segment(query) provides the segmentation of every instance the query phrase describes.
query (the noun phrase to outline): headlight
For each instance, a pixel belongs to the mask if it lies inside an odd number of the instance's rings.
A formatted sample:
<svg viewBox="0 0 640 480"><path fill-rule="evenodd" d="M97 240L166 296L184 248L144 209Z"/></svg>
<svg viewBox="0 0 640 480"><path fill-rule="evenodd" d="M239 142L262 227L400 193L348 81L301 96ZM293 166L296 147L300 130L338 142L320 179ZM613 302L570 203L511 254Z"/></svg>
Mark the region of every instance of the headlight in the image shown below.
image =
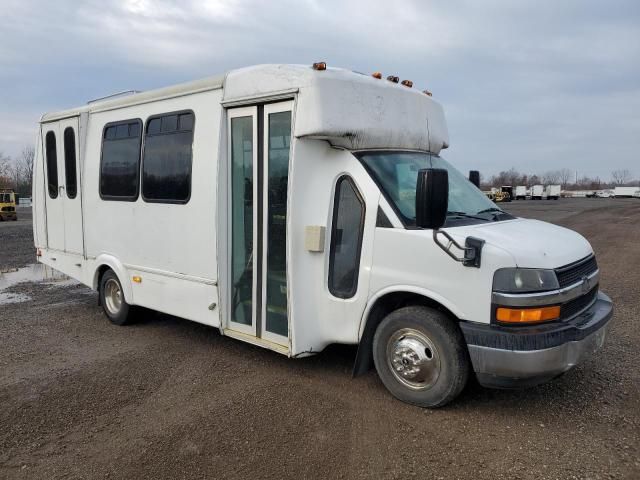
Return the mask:
<svg viewBox="0 0 640 480"><path fill-rule="evenodd" d="M553 270L536 269L507 268L497 270L494 275L493 290L497 292L516 293L521 293L538 292L554 290L559 288L557 277Z"/></svg>

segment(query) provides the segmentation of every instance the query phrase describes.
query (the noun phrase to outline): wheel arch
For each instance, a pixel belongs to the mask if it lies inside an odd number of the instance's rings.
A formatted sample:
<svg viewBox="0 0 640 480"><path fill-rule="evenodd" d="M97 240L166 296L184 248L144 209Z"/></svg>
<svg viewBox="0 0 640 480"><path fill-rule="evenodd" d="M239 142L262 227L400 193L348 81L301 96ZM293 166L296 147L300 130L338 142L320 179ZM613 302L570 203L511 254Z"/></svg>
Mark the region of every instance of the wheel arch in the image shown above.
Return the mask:
<svg viewBox="0 0 640 480"><path fill-rule="evenodd" d="M94 272L92 286L94 290L98 290L102 276L109 269L115 272L122 287L126 302L132 305L133 301L132 296L133 296L130 282L128 281L128 277L126 269L122 263L116 258L110 255L101 255L96 258L96 264L97 266Z"/></svg>
<svg viewBox="0 0 640 480"><path fill-rule="evenodd" d="M409 288L393 288L383 290L371 298L366 307L360 326L358 348L353 368L353 376L355 377L367 372L373 363L372 349L373 339L377 327L386 316L393 311L408 305L423 305L442 312L454 322L458 323L459 317L445 300L421 289Z"/></svg>

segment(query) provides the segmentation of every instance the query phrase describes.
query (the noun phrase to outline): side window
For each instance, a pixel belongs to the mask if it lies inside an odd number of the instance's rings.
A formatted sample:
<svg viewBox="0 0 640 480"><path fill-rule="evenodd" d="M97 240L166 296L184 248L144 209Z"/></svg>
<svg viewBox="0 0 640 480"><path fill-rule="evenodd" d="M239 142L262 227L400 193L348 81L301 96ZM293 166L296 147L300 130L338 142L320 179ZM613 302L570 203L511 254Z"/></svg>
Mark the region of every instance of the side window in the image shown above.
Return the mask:
<svg viewBox="0 0 640 480"><path fill-rule="evenodd" d="M167 203L187 203L191 194L192 148L193 139L194 117L193 112L181 112L151 118L146 122L144 155L142 170L142 189L143 199L148 202Z"/></svg>
<svg viewBox="0 0 640 480"><path fill-rule="evenodd" d="M65 170L66 190L68 198L73 199L77 196L77 183L76 160L75 135L74 129L71 127L67 127L64 131L64 144L65 166Z"/></svg>
<svg viewBox="0 0 640 480"><path fill-rule="evenodd" d="M100 170L100 195L104 200L135 201L138 197L139 189L139 172L142 122L138 120L129 120L106 125L103 132L101 165Z"/></svg>
<svg viewBox="0 0 640 480"><path fill-rule="evenodd" d="M357 287L365 213L365 204L356 187L348 176L342 176L338 181L336 185L330 247L329 270L329 279L328 284L330 292L335 296L341 298L351 298L357 292Z"/></svg>
<svg viewBox="0 0 640 480"><path fill-rule="evenodd" d="M52 131L48 131L45 137L46 165L47 169L48 192L51 199L55 199L58 195L58 177L57 164L56 141L55 133Z"/></svg>

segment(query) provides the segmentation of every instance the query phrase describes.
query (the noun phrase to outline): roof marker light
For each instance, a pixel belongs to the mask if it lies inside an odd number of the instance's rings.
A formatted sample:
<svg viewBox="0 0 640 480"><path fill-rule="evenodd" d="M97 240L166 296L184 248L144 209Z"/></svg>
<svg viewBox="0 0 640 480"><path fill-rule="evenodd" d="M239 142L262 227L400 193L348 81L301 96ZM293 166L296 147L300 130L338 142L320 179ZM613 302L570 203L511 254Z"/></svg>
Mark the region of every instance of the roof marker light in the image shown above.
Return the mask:
<svg viewBox="0 0 640 480"><path fill-rule="evenodd" d="M318 71L322 71L326 70L327 67L326 62L318 62L313 64L313 69Z"/></svg>
<svg viewBox="0 0 640 480"><path fill-rule="evenodd" d="M404 86L409 87L407 88L412 88L413 84L414 83L410 80L404 80L400 83Z"/></svg>
<svg viewBox="0 0 640 480"><path fill-rule="evenodd" d="M380 72L374 72L371 76L374 78L378 79L382 79L382 73Z"/></svg>
<svg viewBox="0 0 640 480"><path fill-rule="evenodd" d="M423 93L426 94L426 95L431 97L432 96L432 92L431 92L428 90L424 90Z"/></svg>
<svg viewBox="0 0 640 480"><path fill-rule="evenodd" d="M399 77L390 75L391 76L387 76L387 80L390 81L394 83L398 83L399 81Z"/></svg>

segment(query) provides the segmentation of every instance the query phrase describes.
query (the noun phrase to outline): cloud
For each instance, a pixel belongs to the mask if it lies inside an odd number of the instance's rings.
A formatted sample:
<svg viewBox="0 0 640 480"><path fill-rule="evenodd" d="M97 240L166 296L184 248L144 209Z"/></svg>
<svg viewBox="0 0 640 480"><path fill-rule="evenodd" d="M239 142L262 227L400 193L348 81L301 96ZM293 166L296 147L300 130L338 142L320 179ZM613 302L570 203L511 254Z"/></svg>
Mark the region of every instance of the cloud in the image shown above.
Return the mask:
<svg viewBox="0 0 640 480"><path fill-rule="evenodd" d="M633 0L589 1L410 1L393 3L388 1L286 0L271 2L244 0L174 1L170 0L89 0L82 2L51 2L32 0L5 0L0 24L3 40L0 44L0 149L15 156L32 138L40 113L71 107L115 91L153 88L258 63L310 63L318 60L364 72L380 70L414 80L416 86L430 89L446 108L452 143L446 156L463 170L478 168L486 175L512 167L536 173L563 166L606 179L613 168L629 168L639 177L640 128L638 124L640 59L640 3Z"/></svg>

